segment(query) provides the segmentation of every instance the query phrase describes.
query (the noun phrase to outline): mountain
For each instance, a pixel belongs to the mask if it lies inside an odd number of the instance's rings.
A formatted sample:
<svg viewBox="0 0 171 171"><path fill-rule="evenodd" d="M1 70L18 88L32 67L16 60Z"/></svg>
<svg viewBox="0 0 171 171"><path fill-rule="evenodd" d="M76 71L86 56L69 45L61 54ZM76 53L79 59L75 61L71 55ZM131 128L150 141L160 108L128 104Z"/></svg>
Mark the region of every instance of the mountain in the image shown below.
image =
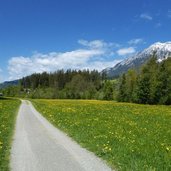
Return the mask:
<svg viewBox="0 0 171 171"><path fill-rule="evenodd" d="M0 83L0 89L6 88L6 87L14 85L18 85L19 84L19 80L15 80L13 81L6 81L2 83Z"/></svg>
<svg viewBox="0 0 171 171"><path fill-rule="evenodd" d="M140 67L143 64L148 61L151 56L155 53L156 53L157 58L159 62L160 62L165 59L166 59L170 56L171 58L171 42L162 43L158 42L156 43L151 45L151 46L144 50L124 60L117 64L113 67L104 69L102 72L102 73L106 73L108 77L114 77L119 76L119 75L128 71L128 69L135 68L135 69Z"/></svg>

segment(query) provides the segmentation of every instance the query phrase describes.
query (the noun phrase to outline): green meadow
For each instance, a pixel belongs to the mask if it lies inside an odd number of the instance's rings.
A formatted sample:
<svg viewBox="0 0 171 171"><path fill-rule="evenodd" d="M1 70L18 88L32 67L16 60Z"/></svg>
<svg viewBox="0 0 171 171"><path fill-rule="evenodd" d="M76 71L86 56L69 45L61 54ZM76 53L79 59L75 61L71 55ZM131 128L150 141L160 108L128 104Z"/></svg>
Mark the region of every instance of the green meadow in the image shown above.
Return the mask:
<svg viewBox="0 0 171 171"><path fill-rule="evenodd" d="M0 98L0 171L8 171L9 169L9 162L11 145L13 132L14 130L14 126L15 124L17 111L20 104L20 101L18 100L10 99Z"/></svg>
<svg viewBox="0 0 171 171"><path fill-rule="evenodd" d="M147 170L156 171L167 171L171 170L171 106L159 106L141 105L133 104L91 100L32 100L35 107L53 124L65 132L82 146L93 152L98 156L104 159L113 169L122 170L126 170L143 171Z"/></svg>

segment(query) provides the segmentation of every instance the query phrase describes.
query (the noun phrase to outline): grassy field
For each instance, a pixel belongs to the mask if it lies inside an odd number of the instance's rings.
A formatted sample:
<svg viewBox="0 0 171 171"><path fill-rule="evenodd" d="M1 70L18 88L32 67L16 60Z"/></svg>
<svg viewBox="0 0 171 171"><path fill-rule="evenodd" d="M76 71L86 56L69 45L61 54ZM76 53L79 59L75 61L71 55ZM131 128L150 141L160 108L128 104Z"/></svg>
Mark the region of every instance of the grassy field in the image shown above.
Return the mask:
<svg viewBox="0 0 171 171"><path fill-rule="evenodd" d="M167 171L171 170L171 106L155 106L120 103L103 101L73 100L33 100L35 107L52 123L64 131L71 137L84 147L85 147L108 162L111 167L120 170L147 171L145 170L158 171Z"/></svg>
<svg viewBox="0 0 171 171"><path fill-rule="evenodd" d="M14 128L15 120L17 112L18 106L19 108L20 101L18 100L6 99L2 99L1 97L0 102L0 171L8 171L9 169L9 162L11 142Z"/></svg>

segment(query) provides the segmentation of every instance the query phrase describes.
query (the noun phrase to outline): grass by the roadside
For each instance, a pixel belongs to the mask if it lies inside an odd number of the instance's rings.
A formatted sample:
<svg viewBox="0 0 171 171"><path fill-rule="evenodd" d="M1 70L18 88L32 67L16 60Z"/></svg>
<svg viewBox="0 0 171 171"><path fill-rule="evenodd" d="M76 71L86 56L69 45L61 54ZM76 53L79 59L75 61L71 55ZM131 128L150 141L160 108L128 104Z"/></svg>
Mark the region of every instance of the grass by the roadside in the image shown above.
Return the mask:
<svg viewBox="0 0 171 171"><path fill-rule="evenodd" d="M108 162L111 167L120 170L147 171L145 170L166 171L171 170L171 107L167 106L155 106L120 103L103 101L73 100L33 100L35 107L52 123L64 131L84 147L85 147Z"/></svg>
<svg viewBox="0 0 171 171"><path fill-rule="evenodd" d="M8 171L9 169L9 162L10 154L11 142L14 128L15 120L17 112L18 106L19 108L20 101L18 100L10 99L0 98L0 171Z"/></svg>

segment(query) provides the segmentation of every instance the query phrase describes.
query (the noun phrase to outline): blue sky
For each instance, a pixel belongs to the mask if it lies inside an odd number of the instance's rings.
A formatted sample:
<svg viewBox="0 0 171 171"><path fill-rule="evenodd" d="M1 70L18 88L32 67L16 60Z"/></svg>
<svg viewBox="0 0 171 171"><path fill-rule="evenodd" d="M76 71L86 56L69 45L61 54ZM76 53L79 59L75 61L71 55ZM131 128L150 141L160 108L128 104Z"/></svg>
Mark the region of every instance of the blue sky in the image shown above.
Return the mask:
<svg viewBox="0 0 171 171"><path fill-rule="evenodd" d="M170 41L171 31L171 0L124 0L23 0L1 0L0 5L0 81L16 79L34 72L52 71L63 68L82 69L88 68L92 69L94 68L100 70L106 67L113 66L119 61L141 50L158 41L163 42Z"/></svg>

